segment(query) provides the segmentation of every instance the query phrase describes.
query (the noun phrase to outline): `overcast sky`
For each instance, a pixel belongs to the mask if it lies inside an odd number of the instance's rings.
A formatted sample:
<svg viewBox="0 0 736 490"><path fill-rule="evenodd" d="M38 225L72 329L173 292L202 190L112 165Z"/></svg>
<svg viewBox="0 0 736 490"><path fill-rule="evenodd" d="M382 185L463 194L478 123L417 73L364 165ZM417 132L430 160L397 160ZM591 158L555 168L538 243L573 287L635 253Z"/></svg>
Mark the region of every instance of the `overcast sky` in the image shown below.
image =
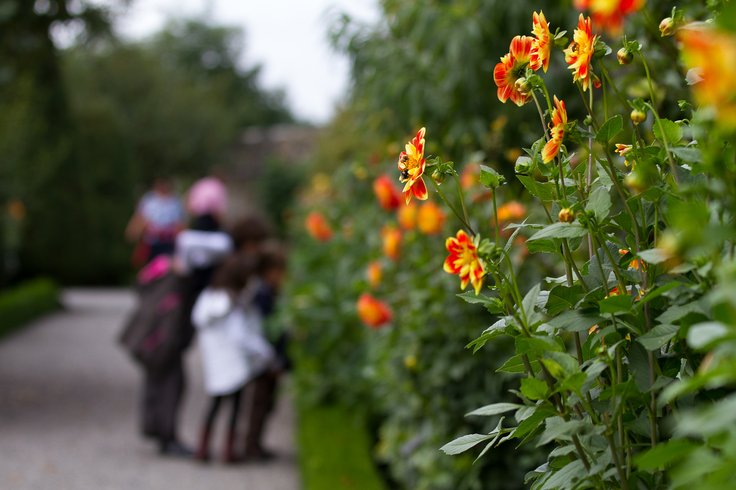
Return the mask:
<svg viewBox="0 0 736 490"><path fill-rule="evenodd" d="M332 19L340 12L346 12L360 20L370 22L377 20L377 0L134 0L131 6L121 12L116 23L118 32L127 37L142 38L161 28L169 18L183 16L210 19L215 22L244 28L246 32L245 62L249 64L258 63L262 65L262 83L269 88L283 88L286 92L289 104L299 118L318 123L326 122L332 114L335 105L345 92L348 81L348 65L346 59L332 50L327 39L327 33ZM115 0L93 0L97 4L114 5L120 4Z"/></svg>

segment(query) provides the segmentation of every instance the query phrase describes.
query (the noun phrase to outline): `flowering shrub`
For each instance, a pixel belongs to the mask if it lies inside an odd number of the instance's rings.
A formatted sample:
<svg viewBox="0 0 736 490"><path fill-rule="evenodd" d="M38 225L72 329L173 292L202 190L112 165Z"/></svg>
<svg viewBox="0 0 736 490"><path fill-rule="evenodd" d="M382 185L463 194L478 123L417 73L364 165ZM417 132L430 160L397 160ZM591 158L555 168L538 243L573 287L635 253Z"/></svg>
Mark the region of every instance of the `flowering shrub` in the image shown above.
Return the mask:
<svg viewBox="0 0 736 490"><path fill-rule="evenodd" d="M519 107L533 101L542 124L540 135L516 161L517 179L537 201L536 211L521 222L507 224L511 214L498 212L497 195L506 181L497 171L481 165L480 180L493 193L492 229L476 231L465 205L463 186L458 185L460 209L442 192L443 181L457 175L451 163L429 157L426 166L438 195L455 214L462 228L447 239L444 271L460 276L462 290L470 283L475 293L461 295L467 302L483 305L496 319L471 345L476 350L512 338L515 349L498 371L518 375L514 402L498 401L468 413L473 417L492 417L497 423L491 432L465 435L442 447L447 454L459 454L483 443L482 457L512 439L516 445L534 444L547 448L547 462L525 476L533 488L678 488L697 483L698 488L722 488L734 479L735 399L726 391L736 383L736 314L733 210L734 206L734 78L736 74L735 7L727 5L712 23L696 23L677 8L659 27L663 36L675 35L669 50L680 53L683 79L692 85L698 107L681 99L677 120L668 119L661 114L662 85L650 70L645 49L636 41L614 37L622 46L616 56L620 66L637 62L647 90L639 97L626 97L627 74L620 79L610 60L612 50L597 32L620 33L625 17L642 7L642 2L604 2L576 2L591 11L597 23L582 13L569 41L564 30L552 34L543 12L532 14L532 36L516 35L493 72L499 102L513 101ZM569 115L565 102L551 95L543 74L555 58L555 48L560 49L581 97L580 110ZM534 283L523 281L513 253L521 236L530 252L551 257L559 272Z"/></svg>

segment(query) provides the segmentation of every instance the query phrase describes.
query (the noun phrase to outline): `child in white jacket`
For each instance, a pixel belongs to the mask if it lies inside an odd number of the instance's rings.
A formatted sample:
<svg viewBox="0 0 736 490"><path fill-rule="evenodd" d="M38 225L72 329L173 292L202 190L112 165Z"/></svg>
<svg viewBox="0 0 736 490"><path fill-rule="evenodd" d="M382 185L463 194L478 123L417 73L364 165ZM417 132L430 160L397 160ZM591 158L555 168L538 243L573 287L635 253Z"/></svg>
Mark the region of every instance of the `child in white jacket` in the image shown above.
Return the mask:
<svg viewBox="0 0 736 490"><path fill-rule="evenodd" d="M217 414L223 401L228 400L232 405L225 445L223 460L229 463L238 461L234 449L236 437L238 414L242 391L247 382L269 369L275 358L274 350L262 334L260 313L253 305L253 291L255 264L246 257L234 255L226 259L216 271L211 284L199 295L192 312L192 322L197 330L198 342L201 353L204 372L205 389L212 399L205 416L196 457L203 462L209 460L209 443Z"/></svg>

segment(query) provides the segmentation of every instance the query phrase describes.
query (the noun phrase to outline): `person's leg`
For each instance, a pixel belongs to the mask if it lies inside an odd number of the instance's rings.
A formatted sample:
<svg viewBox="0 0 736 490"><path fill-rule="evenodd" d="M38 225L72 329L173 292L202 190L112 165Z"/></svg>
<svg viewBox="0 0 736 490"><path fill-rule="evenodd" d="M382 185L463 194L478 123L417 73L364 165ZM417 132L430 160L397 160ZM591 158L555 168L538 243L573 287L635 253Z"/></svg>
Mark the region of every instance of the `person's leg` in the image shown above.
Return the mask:
<svg viewBox="0 0 736 490"><path fill-rule="evenodd" d="M184 381L183 363L180 355L172 365L162 376L160 383L160 401L159 405L160 423L160 448L162 453L180 456L191 455L191 451L180 443L177 432L178 418L180 404L184 390Z"/></svg>
<svg viewBox="0 0 736 490"><path fill-rule="evenodd" d="M195 458L201 461L208 461L210 457L209 452L209 448L211 436L215 420L223 398L222 396L215 396L211 398L210 405L205 417Z"/></svg>
<svg viewBox="0 0 736 490"><path fill-rule="evenodd" d="M232 463L237 462L239 458L236 452L235 447L237 436L237 424L239 416L243 388L242 388L229 396L232 405L231 410L231 414L228 425L228 429L226 434L224 451L223 452L223 461L227 463Z"/></svg>
<svg viewBox="0 0 736 490"><path fill-rule="evenodd" d="M141 432L146 437L157 439L159 438L158 417L157 409L158 403L158 385L156 382L156 378L146 371L143 372L143 391L141 401Z"/></svg>
<svg viewBox="0 0 736 490"><path fill-rule="evenodd" d="M244 456L246 459L257 460L267 459L274 456L264 449L262 443L262 439L274 394L276 375L271 373L264 373L250 382L250 399Z"/></svg>

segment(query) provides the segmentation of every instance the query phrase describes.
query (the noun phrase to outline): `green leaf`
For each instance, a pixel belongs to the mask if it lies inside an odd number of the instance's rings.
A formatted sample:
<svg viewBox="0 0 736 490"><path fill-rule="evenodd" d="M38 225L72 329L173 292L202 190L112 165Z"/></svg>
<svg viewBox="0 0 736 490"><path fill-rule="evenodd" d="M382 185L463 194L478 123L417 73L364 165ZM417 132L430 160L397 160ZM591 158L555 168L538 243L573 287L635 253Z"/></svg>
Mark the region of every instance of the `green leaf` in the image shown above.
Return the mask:
<svg viewBox="0 0 736 490"><path fill-rule="evenodd" d="M521 408L523 405L516 404L512 403L495 403L477 409L465 415L468 416L491 416L500 414L504 413Z"/></svg>
<svg viewBox="0 0 736 490"><path fill-rule="evenodd" d="M467 434L469 435L464 435L442 446L440 450L449 455L455 455L464 452L482 442L491 439L495 435L475 434Z"/></svg>
<svg viewBox="0 0 736 490"><path fill-rule="evenodd" d="M525 314L528 319L533 315L535 306L541 290L541 285L538 283L528 291L522 301L522 307Z"/></svg>
<svg viewBox="0 0 736 490"><path fill-rule="evenodd" d="M543 359L541 361L554 377L561 380L578 372L579 372L579 366L576 359L566 352L556 352L546 352Z"/></svg>
<svg viewBox="0 0 736 490"><path fill-rule="evenodd" d="M581 420L572 419L566 422L562 417L557 416L555 417L546 418L546 428L539 441L537 446L542 446L555 440L571 440L571 436L584 426L585 422Z"/></svg>
<svg viewBox="0 0 736 490"><path fill-rule="evenodd" d="M544 201L554 201L556 197L555 185L549 182L543 183L538 182L533 178L529 176L517 175L517 178L532 195Z"/></svg>
<svg viewBox="0 0 736 490"><path fill-rule="evenodd" d="M704 322L693 325L689 330L687 336L688 345L695 349L703 349L709 346L713 343L729 335L729 329L723 324L719 322Z"/></svg>
<svg viewBox="0 0 736 490"><path fill-rule="evenodd" d="M675 147L670 149L673 154L684 162L689 163L696 163L702 161L702 154L700 150L696 148L692 147Z"/></svg>
<svg viewBox="0 0 736 490"><path fill-rule="evenodd" d="M505 182L505 178L494 169L485 165L480 165L481 172L480 176L480 180L481 184L491 189L495 189Z"/></svg>
<svg viewBox="0 0 736 490"><path fill-rule="evenodd" d="M534 335L535 336L525 337L521 336L515 338L516 350L516 354L542 353L550 351L562 351L563 347L558 342L555 337L550 336Z"/></svg>
<svg viewBox="0 0 736 490"><path fill-rule="evenodd" d="M598 131L595 137L596 141L606 144L612 140L616 135L622 131L623 127L623 120L621 115L615 115L607 120Z"/></svg>
<svg viewBox="0 0 736 490"><path fill-rule="evenodd" d="M520 390L522 394L531 400L540 400L545 399L548 392L548 386L544 381L534 378L529 378L521 379L521 386Z"/></svg>
<svg viewBox="0 0 736 490"><path fill-rule="evenodd" d="M571 287L563 285L557 285L550 290L545 307L548 315L553 316L565 311L569 310L575 306L582 296L583 290L581 285L577 284Z"/></svg>
<svg viewBox="0 0 736 490"><path fill-rule="evenodd" d="M584 479L586 475L586 471L582 461L576 459L569 463L559 470L553 473L551 477L545 481L544 485L541 488L541 490L564 490L578 487L577 483Z"/></svg>
<svg viewBox="0 0 736 490"><path fill-rule="evenodd" d="M675 145L681 141L682 137L682 128L676 123L667 119L660 119L658 124L656 121L653 125L653 130L655 137L659 140L666 140L671 145ZM661 129L659 128L661 123Z"/></svg>
<svg viewBox="0 0 736 490"><path fill-rule="evenodd" d="M553 327L570 332L588 331L593 325L600 323L603 319L602 317L593 315L587 315L576 310L572 310L566 312L559 316L554 318L548 322Z"/></svg>
<svg viewBox="0 0 736 490"><path fill-rule="evenodd" d="M537 232L529 238L529 241L539 240L545 238L573 238L582 237L587 234L587 230L577 223L571 223L557 222L546 226Z"/></svg>
<svg viewBox="0 0 736 490"><path fill-rule="evenodd" d="M608 190L603 187L597 187L591 194L585 209L593 212L598 220L601 221L605 219L608 215L612 204Z"/></svg>
<svg viewBox="0 0 736 490"><path fill-rule="evenodd" d="M704 314L703 309L698 300L682 305L672 306L656 318L661 323L672 323L692 313Z"/></svg>
<svg viewBox="0 0 736 490"><path fill-rule="evenodd" d="M645 452L638 455L633 459L637 467L642 470L655 470L659 468L670 466L680 460L699 445L695 443L687 440L674 439L659 444Z"/></svg>
<svg viewBox="0 0 736 490"><path fill-rule="evenodd" d="M469 304L478 304L482 305L492 314L498 314L503 312L503 303L498 298L490 297L481 294L477 295L472 291L468 291L456 295Z"/></svg>
<svg viewBox="0 0 736 490"><path fill-rule="evenodd" d="M651 249L640 251L638 255L641 259L648 263L653 264L658 264L665 261L671 257L661 249L653 248L655 249Z"/></svg>
<svg viewBox="0 0 736 490"><path fill-rule="evenodd" d="M650 331L636 339L643 347L649 351L653 351L659 349L673 338L679 330L679 326L670 324L660 324L653 327Z"/></svg>
<svg viewBox="0 0 736 490"><path fill-rule="evenodd" d="M601 313L613 314L630 312L632 310L633 300L631 296L627 294L619 294L617 295L609 296L598 302Z"/></svg>
<svg viewBox="0 0 736 490"><path fill-rule="evenodd" d="M549 417L555 414L555 411L547 404L542 404L542 405L534 407L534 412L523 420L519 424L511 433L511 437L520 438L533 435L544 421Z"/></svg>
<svg viewBox="0 0 736 490"><path fill-rule="evenodd" d="M521 355L516 355L511 357L500 367L496 370L497 372L514 373L523 373L526 369ZM536 364L538 365L538 361L532 361L532 367Z"/></svg>

